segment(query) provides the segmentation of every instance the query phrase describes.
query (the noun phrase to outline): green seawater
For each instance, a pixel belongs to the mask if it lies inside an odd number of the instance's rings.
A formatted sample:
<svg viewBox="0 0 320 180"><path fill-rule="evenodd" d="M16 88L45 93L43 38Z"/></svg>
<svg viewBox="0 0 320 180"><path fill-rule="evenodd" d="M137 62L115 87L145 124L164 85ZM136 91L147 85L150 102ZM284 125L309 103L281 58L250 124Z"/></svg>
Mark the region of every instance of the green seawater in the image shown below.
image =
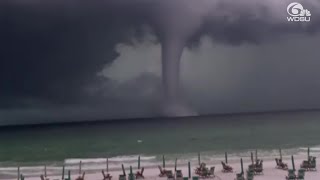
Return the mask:
<svg viewBox="0 0 320 180"><path fill-rule="evenodd" d="M226 151L232 153L245 152L251 149L270 150L281 148L285 149L296 148L320 145L320 112L296 112L292 113L263 114L207 117L199 117L175 119L168 120L164 119L136 120L117 121L100 123L83 123L79 124L15 127L6 128L2 127L0 130L0 165L20 163L31 164L35 164L43 162L60 163L66 159L79 158L95 158L142 154L149 156L159 156L165 154L172 157L177 154L187 154L201 152L212 152L218 154L222 154Z"/></svg>

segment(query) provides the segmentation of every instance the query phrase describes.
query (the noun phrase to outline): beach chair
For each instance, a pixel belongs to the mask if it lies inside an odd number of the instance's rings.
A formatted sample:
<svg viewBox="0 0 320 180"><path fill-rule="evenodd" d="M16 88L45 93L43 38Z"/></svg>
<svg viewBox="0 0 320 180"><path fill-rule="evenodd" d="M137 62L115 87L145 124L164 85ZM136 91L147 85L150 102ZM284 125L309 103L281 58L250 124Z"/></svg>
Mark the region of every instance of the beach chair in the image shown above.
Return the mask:
<svg viewBox="0 0 320 180"><path fill-rule="evenodd" d="M107 172L107 176L103 170L102 169L103 180L111 180L112 178L112 176L108 173Z"/></svg>
<svg viewBox="0 0 320 180"><path fill-rule="evenodd" d="M45 175L40 175L40 179L43 180L48 180L50 179L44 176Z"/></svg>
<svg viewBox="0 0 320 180"><path fill-rule="evenodd" d="M181 170L177 170L176 173L176 180L183 180L183 175Z"/></svg>
<svg viewBox="0 0 320 180"><path fill-rule="evenodd" d="M243 173L240 173L236 174L236 176L235 180L245 180Z"/></svg>
<svg viewBox="0 0 320 180"><path fill-rule="evenodd" d="M304 180L305 173L305 169L299 169L298 171L298 175L296 177L297 180Z"/></svg>
<svg viewBox="0 0 320 180"><path fill-rule="evenodd" d="M192 180L199 180L199 177L198 176L194 176L193 175Z"/></svg>
<svg viewBox="0 0 320 180"><path fill-rule="evenodd" d="M215 176L214 171L215 171L215 167L211 167L209 171L208 177L214 177Z"/></svg>
<svg viewBox="0 0 320 180"><path fill-rule="evenodd" d="M77 178L75 179L78 180L84 180L85 174L85 172L83 172L83 174Z"/></svg>
<svg viewBox="0 0 320 180"><path fill-rule="evenodd" d="M248 166L248 170L246 170L250 173L254 174L255 172L254 168L255 170L255 165L251 164Z"/></svg>
<svg viewBox="0 0 320 180"><path fill-rule="evenodd" d="M309 166L309 160L305 160L301 163L300 168L302 168L308 170Z"/></svg>
<svg viewBox="0 0 320 180"><path fill-rule="evenodd" d="M166 170L164 170L160 167L162 166L158 166L158 167L160 171L159 177L165 177L166 175Z"/></svg>
<svg viewBox="0 0 320 180"><path fill-rule="evenodd" d="M226 164L222 161L221 162L221 163L223 167L222 172L227 172L225 173L229 172L233 172L233 168L230 166Z"/></svg>
<svg viewBox="0 0 320 180"><path fill-rule="evenodd" d="M316 170L316 157L312 157L310 162L309 169L310 170Z"/></svg>
<svg viewBox="0 0 320 180"><path fill-rule="evenodd" d="M254 170L255 174L262 174L263 172L263 160L261 160L258 162L259 163L255 165Z"/></svg>
<svg viewBox="0 0 320 180"><path fill-rule="evenodd" d="M296 174L295 176L294 170L290 169L289 171L288 169L288 176L286 176L286 179L289 180L295 180L296 178Z"/></svg>
<svg viewBox="0 0 320 180"><path fill-rule="evenodd" d="M122 174L119 175L119 180L126 180L126 175Z"/></svg>
<svg viewBox="0 0 320 180"><path fill-rule="evenodd" d="M247 174L247 180L253 180L254 178L254 171L249 171L248 169Z"/></svg>
<svg viewBox="0 0 320 180"><path fill-rule="evenodd" d="M168 180L174 180L175 178L172 171L171 170L167 170L169 171L166 171L166 175Z"/></svg>
<svg viewBox="0 0 320 180"><path fill-rule="evenodd" d="M205 163L201 163L200 166L195 169L195 174L200 175L204 172L201 172L205 170L203 169L206 169L206 164Z"/></svg>
<svg viewBox="0 0 320 180"><path fill-rule="evenodd" d="M134 174L129 174L128 176L128 180L135 180L136 179Z"/></svg>
<svg viewBox="0 0 320 180"><path fill-rule="evenodd" d="M142 167L141 171L137 171L135 177L136 175L136 179L144 179L143 173L144 171L144 167Z"/></svg>
<svg viewBox="0 0 320 180"><path fill-rule="evenodd" d="M284 164L281 159L275 158L276 164L277 164L276 168L284 170L288 170L288 166L285 162Z"/></svg>
<svg viewBox="0 0 320 180"><path fill-rule="evenodd" d="M201 169L201 171L197 174L202 178L207 178L209 176L209 172L208 168L205 168Z"/></svg>
<svg viewBox="0 0 320 180"><path fill-rule="evenodd" d="M184 177L183 180L189 180L189 178L188 177Z"/></svg>

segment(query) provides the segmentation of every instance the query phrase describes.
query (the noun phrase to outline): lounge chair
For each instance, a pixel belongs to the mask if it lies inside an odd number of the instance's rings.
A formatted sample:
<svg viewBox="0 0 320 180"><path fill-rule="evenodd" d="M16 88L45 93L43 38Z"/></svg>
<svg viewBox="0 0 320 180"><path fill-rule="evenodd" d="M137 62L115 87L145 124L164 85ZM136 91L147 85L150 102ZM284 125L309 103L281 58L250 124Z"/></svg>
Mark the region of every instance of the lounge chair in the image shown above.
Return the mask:
<svg viewBox="0 0 320 180"><path fill-rule="evenodd" d="M166 175L168 180L174 180L175 178L172 171L171 170L167 170L169 171L166 171Z"/></svg>
<svg viewBox="0 0 320 180"><path fill-rule="evenodd" d="M254 174L255 172L255 165L254 164L250 164L248 167L247 173L248 172Z"/></svg>
<svg viewBox="0 0 320 180"><path fill-rule="evenodd" d="M247 180L253 180L254 178L254 171L252 171L248 170L247 173Z"/></svg>
<svg viewBox="0 0 320 180"><path fill-rule="evenodd" d="M286 170L288 170L288 166L285 162L284 164L281 159L276 158L275 160L277 165L276 168Z"/></svg>
<svg viewBox="0 0 320 180"><path fill-rule="evenodd" d="M45 175L40 175L40 179L43 180L48 180L50 179L44 176Z"/></svg>
<svg viewBox="0 0 320 180"><path fill-rule="evenodd" d="M183 180L183 175L181 170L177 170L176 173L175 177L176 175L176 180Z"/></svg>
<svg viewBox="0 0 320 180"><path fill-rule="evenodd" d="M136 179L134 174L128 174L128 180L135 180Z"/></svg>
<svg viewBox="0 0 320 180"><path fill-rule="evenodd" d="M108 173L107 172L107 176L103 170L102 169L103 180L111 180L112 178L112 176Z"/></svg>
<svg viewBox="0 0 320 180"><path fill-rule="evenodd" d="M215 171L215 167L211 167L209 171L209 175L208 173L209 177L214 177L215 176L214 171Z"/></svg>
<svg viewBox="0 0 320 180"><path fill-rule="evenodd" d="M286 176L286 179L289 180L296 180L296 176L294 172L294 170L290 170L292 169L288 170L288 176Z"/></svg>
<svg viewBox="0 0 320 180"><path fill-rule="evenodd" d="M316 157L310 156L308 160L307 161L303 161L301 165L300 164L300 168L307 170L307 171L312 170L316 170Z"/></svg>
<svg viewBox="0 0 320 180"><path fill-rule="evenodd" d="M162 166L158 166L158 167L160 171L159 177L165 177L166 175L166 170L164 170L160 167Z"/></svg>
<svg viewBox="0 0 320 180"><path fill-rule="evenodd" d="M226 164L222 161L221 160L221 165L222 163L223 168L222 172L233 172L233 168L230 166Z"/></svg>
<svg viewBox="0 0 320 180"><path fill-rule="evenodd" d="M297 180L304 180L305 172L305 170L303 169L299 169L298 171L298 175L296 177Z"/></svg>
<svg viewBox="0 0 320 180"><path fill-rule="evenodd" d="M316 170L316 157L312 157L310 163L309 170Z"/></svg>
<svg viewBox="0 0 320 180"><path fill-rule="evenodd" d="M144 168L143 166L141 170L142 171L137 171L135 177L136 175L136 179L144 179L144 174L143 176Z"/></svg>
<svg viewBox="0 0 320 180"><path fill-rule="evenodd" d="M126 175L122 174L119 175L119 180L126 180Z"/></svg>
<svg viewBox="0 0 320 180"><path fill-rule="evenodd" d="M243 173L240 173L236 174L236 176L235 180L245 180Z"/></svg>
<svg viewBox="0 0 320 180"><path fill-rule="evenodd" d="M199 177L198 176L194 176L193 175L192 180L199 180Z"/></svg>
<svg viewBox="0 0 320 180"><path fill-rule="evenodd" d="M254 170L255 174L262 174L263 172L263 160L261 160L255 165Z"/></svg>
<svg viewBox="0 0 320 180"><path fill-rule="evenodd" d="M85 174L85 172L84 171L81 177L80 175L77 179L76 177L76 180L84 180Z"/></svg>
<svg viewBox="0 0 320 180"><path fill-rule="evenodd" d="M203 172L205 168L206 170L206 164L205 163L201 163L199 168L198 166L195 170L195 174L200 175L202 172L202 170Z"/></svg>

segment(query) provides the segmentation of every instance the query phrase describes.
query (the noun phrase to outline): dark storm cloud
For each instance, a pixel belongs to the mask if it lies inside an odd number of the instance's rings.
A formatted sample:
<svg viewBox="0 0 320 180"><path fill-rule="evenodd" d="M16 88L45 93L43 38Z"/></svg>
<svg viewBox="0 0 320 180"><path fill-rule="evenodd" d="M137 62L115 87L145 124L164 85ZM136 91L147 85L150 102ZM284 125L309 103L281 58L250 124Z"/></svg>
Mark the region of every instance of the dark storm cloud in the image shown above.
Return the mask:
<svg viewBox="0 0 320 180"><path fill-rule="evenodd" d="M69 4L63 3L51 4L48 8L45 3L14 3L14 1L6 6L7 11L5 24L1 25L7 32L5 40L1 42L5 49L4 56L1 61L0 71L1 75L0 78L1 104L16 104L19 99L39 98L55 102L64 102L75 101L82 95L82 90L84 85L95 80L95 74L101 69L103 65L112 61L118 55L113 50L114 44L130 39L125 36L131 36L130 32L120 32L130 30L131 25L135 23L130 16L123 13L119 16L115 14L117 11L104 7L100 11L97 6L85 6L90 4L73 3ZM3 101L4 98L9 100Z"/></svg>
<svg viewBox="0 0 320 180"><path fill-rule="evenodd" d="M50 106L54 104L77 104L95 100L99 101L107 91L115 86L111 79L101 79L96 75L105 65L113 62L119 54L114 49L115 45L122 43L130 43L133 38L142 39L147 32L155 35L160 43L167 35L185 38L189 46L197 46L202 35L209 35L212 40L228 44L239 45L244 42L259 43L276 39L282 34L295 33L314 34L318 32L320 23L318 13L319 1L302 1L312 12L312 22L306 25L300 23L290 24L286 21L286 6L290 1L281 2L274 0L263 1L245 0L237 2L229 0L222 1L200 0L134 0L78 1L72 0L66 1L13 0L1 3L1 34L4 38L0 43L4 50L0 63L0 107L4 109L27 108L34 106ZM99 87L102 80L108 88L103 88L104 92L99 91L94 95L88 95L87 88L93 85Z"/></svg>

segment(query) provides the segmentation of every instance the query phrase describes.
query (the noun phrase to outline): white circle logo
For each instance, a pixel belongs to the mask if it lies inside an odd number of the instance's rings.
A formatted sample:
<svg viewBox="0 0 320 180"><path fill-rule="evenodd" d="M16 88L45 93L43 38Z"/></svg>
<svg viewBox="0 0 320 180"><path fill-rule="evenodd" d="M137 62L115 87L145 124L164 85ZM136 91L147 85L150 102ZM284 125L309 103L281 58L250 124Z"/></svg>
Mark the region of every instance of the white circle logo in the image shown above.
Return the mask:
<svg viewBox="0 0 320 180"><path fill-rule="evenodd" d="M287 11L290 16L299 16L301 15L301 11L305 10L304 9L303 7L300 3L294 2L290 4L289 4L287 8Z"/></svg>

